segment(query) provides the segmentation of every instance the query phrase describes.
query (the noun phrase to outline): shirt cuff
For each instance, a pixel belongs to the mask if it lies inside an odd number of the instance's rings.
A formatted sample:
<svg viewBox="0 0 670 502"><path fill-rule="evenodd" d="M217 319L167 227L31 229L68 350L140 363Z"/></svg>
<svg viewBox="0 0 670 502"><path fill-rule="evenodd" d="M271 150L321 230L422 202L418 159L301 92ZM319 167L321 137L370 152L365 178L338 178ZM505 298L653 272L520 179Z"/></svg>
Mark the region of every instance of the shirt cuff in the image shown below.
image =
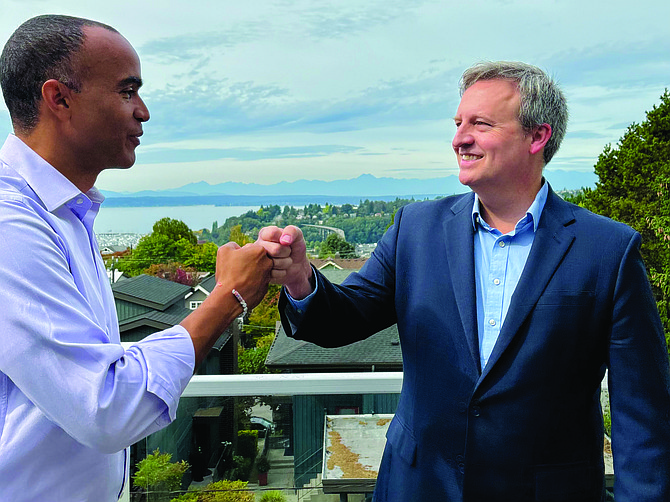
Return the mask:
<svg viewBox="0 0 670 502"><path fill-rule="evenodd" d="M315 286L314 290L306 297L300 300L294 299L285 288L286 297L288 301L288 307L285 312L293 333L297 330L297 328L303 319L305 311L306 311L319 288L319 281L317 272L312 266L313 270Z"/></svg>
<svg viewBox="0 0 670 502"><path fill-rule="evenodd" d="M176 326L149 336L133 345L130 349L139 350L142 354L146 363L148 373L147 384L147 390L158 397L166 404L170 421L175 420L179 399L192 377L195 366L195 358L193 344L187 330L180 325Z"/></svg>

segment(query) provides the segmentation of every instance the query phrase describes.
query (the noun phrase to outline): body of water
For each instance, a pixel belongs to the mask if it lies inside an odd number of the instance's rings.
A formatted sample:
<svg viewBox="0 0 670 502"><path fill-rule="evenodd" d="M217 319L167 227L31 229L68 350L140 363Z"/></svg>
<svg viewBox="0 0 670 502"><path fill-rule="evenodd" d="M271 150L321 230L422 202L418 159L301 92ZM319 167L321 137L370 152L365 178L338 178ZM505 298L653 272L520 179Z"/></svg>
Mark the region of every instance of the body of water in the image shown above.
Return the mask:
<svg viewBox="0 0 670 502"><path fill-rule="evenodd" d="M99 233L135 233L146 234L151 233L154 223L162 218L167 217L180 220L187 224L192 230L199 230L203 228L211 229L213 221L217 221L220 226L230 217L239 216L251 210L256 211L261 206L216 206L212 205L184 206L138 207L107 207L103 205L94 223L94 232Z"/></svg>

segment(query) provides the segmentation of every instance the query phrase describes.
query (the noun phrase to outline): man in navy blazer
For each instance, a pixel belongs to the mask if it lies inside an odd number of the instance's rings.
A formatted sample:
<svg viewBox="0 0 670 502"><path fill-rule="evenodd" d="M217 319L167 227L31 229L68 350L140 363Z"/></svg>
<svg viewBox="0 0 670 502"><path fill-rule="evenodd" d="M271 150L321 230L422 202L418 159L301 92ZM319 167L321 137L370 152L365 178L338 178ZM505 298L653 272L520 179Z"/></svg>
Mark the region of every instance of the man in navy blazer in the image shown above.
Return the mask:
<svg viewBox="0 0 670 502"><path fill-rule="evenodd" d="M631 228L568 203L556 196L542 176L543 167L558 149L567 125L567 107L562 92L542 70L522 63L497 62L474 65L463 74L453 147L458 159L460 181L471 188L473 193L411 204L397 211L393 223L364 267L337 287L309 265L302 235L296 227L262 229L259 239L274 259L274 278L285 285L280 305L285 330L293 336L325 346L339 346L359 340L397 322L405 367L401 399L389 429L374 496L376 502L477 501L539 501L592 502L604 500L603 427L599 388L607 368L611 403L616 502L670 500L670 380L664 335L639 251L640 235Z"/></svg>

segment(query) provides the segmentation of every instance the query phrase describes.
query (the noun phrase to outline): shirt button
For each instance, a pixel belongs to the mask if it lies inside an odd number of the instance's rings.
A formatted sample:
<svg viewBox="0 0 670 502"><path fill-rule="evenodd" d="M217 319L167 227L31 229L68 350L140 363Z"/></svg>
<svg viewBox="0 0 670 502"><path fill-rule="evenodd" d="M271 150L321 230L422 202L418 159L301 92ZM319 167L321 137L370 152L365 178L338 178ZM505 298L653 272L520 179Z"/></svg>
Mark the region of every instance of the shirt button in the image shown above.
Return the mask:
<svg viewBox="0 0 670 502"><path fill-rule="evenodd" d="M494 319L490 319L489 322L489 323L491 326L495 326L496 325L496 321Z"/></svg>
<svg viewBox="0 0 670 502"><path fill-rule="evenodd" d="M506 244L505 243L504 241L499 241L498 245L500 246L498 247L504 248Z"/></svg>
<svg viewBox="0 0 670 502"><path fill-rule="evenodd" d="M496 278L496 280L495 278L493 282L495 285L499 285L501 281L500 280Z"/></svg>
<svg viewBox="0 0 670 502"><path fill-rule="evenodd" d="M76 201L77 204L81 204L83 203L83 199L82 198L78 198Z"/></svg>

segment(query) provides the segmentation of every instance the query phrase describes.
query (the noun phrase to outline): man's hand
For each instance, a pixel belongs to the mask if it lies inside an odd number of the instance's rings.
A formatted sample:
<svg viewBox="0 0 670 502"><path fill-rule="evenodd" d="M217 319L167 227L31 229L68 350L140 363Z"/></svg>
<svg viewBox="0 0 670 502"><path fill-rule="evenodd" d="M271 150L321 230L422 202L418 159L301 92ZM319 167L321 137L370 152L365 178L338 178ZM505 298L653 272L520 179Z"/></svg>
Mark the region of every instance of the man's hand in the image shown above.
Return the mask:
<svg viewBox="0 0 670 502"><path fill-rule="evenodd" d="M262 246L273 261L273 266L271 276L271 282L284 285L291 297L298 300L305 298L314 290L314 281L313 272L306 254L306 245L301 230L294 226L288 226L283 229L274 226L262 228L259 233L259 237L256 243Z"/></svg>
<svg viewBox="0 0 670 502"><path fill-rule="evenodd" d="M230 293L234 287L241 294L250 309L256 306L262 300L266 293L270 279L273 262L268 256L264 247L254 244L247 244L242 248L234 242L229 242L219 248L217 252L216 275L218 285Z"/></svg>
<svg viewBox="0 0 670 502"><path fill-rule="evenodd" d="M240 313L242 307L231 291L236 288L250 309L254 307L262 300L267 291L273 263L262 246L254 244L248 244L241 248L236 243L230 242L218 248L217 254L216 275L217 285L204 302L179 324L188 331L194 346L196 368L202 362L217 339Z"/></svg>

